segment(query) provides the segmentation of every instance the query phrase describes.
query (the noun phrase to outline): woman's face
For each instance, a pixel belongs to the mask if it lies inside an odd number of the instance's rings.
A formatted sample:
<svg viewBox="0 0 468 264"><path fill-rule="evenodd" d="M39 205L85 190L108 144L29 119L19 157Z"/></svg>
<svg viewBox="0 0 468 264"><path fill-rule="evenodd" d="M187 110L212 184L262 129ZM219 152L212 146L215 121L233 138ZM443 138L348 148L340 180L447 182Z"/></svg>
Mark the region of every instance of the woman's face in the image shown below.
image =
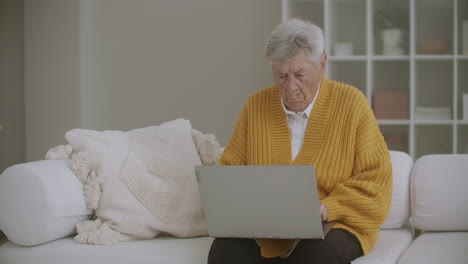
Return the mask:
<svg viewBox="0 0 468 264"><path fill-rule="evenodd" d="M306 54L300 54L288 60L273 62L272 67L275 85L279 88L285 106L290 110L296 112L303 112L313 100L317 92L320 81L324 72L327 58L325 54L321 57L319 65L315 65L311 62Z"/></svg>

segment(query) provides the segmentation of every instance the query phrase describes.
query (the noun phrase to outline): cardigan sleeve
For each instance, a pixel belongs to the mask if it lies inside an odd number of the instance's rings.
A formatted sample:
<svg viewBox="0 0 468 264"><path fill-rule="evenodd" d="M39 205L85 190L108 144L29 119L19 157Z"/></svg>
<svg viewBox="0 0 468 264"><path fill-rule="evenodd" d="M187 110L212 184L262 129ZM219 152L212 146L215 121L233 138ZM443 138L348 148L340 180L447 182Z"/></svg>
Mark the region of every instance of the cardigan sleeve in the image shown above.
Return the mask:
<svg viewBox="0 0 468 264"><path fill-rule="evenodd" d="M336 221L352 227L361 233L366 233L379 228L383 224L389 213L392 193L392 168L388 149L376 121L372 111L366 102L361 104L355 138L355 151L353 171L351 177L335 186L328 196L321 201L326 206L328 213L328 221Z"/></svg>
<svg viewBox="0 0 468 264"><path fill-rule="evenodd" d="M240 114L235 128L232 136L227 146L223 152L221 156L219 161L219 165L247 165L247 153L248 113L248 103L246 103L243 108Z"/></svg>

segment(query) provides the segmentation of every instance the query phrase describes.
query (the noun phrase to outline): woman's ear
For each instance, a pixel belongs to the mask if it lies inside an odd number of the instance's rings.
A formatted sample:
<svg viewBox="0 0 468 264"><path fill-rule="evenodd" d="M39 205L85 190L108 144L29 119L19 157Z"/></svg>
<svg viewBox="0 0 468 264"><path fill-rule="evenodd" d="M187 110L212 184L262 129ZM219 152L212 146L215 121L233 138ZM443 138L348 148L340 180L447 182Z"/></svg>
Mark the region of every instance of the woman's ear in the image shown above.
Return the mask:
<svg viewBox="0 0 468 264"><path fill-rule="evenodd" d="M320 70L322 74L323 72L324 74L326 65L327 59L327 54L324 53L321 57L320 62Z"/></svg>

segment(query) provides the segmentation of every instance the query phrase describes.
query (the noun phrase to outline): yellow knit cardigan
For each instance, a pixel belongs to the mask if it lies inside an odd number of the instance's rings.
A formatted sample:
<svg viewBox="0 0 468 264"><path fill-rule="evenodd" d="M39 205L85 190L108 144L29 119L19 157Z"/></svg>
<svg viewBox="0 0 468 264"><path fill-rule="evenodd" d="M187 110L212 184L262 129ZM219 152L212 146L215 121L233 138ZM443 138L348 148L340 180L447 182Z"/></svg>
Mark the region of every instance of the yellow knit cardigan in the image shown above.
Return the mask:
<svg viewBox="0 0 468 264"><path fill-rule="evenodd" d="M392 170L388 149L373 114L365 97L358 89L345 84L329 80L323 76L319 93L309 119L302 147L296 158L292 161L291 138L286 116L281 103L279 89L275 86L260 90L250 97L242 110L232 137L220 159L220 165L267 165L312 164L316 166L319 200L328 208L328 221L338 222L332 227L345 229L356 235L365 254L371 249L377 240L379 228L389 214L392 191ZM267 258L276 257L286 253L291 247L294 240L266 239L257 239L261 249L261 255Z"/></svg>

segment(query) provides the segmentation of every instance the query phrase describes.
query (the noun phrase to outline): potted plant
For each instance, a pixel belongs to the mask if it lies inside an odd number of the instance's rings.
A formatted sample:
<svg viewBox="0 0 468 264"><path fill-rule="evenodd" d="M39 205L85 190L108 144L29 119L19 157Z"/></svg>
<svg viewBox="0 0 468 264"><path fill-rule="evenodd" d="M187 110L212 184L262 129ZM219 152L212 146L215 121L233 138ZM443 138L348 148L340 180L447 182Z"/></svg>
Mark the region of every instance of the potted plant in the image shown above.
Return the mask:
<svg viewBox="0 0 468 264"><path fill-rule="evenodd" d="M408 29L408 24L409 16L407 11L399 6L396 2L391 0L387 1L383 8L379 9L375 14L375 26L378 33L381 37L383 42L383 55L400 55L404 54L404 50L402 46L403 42L403 37L405 33Z"/></svg>

